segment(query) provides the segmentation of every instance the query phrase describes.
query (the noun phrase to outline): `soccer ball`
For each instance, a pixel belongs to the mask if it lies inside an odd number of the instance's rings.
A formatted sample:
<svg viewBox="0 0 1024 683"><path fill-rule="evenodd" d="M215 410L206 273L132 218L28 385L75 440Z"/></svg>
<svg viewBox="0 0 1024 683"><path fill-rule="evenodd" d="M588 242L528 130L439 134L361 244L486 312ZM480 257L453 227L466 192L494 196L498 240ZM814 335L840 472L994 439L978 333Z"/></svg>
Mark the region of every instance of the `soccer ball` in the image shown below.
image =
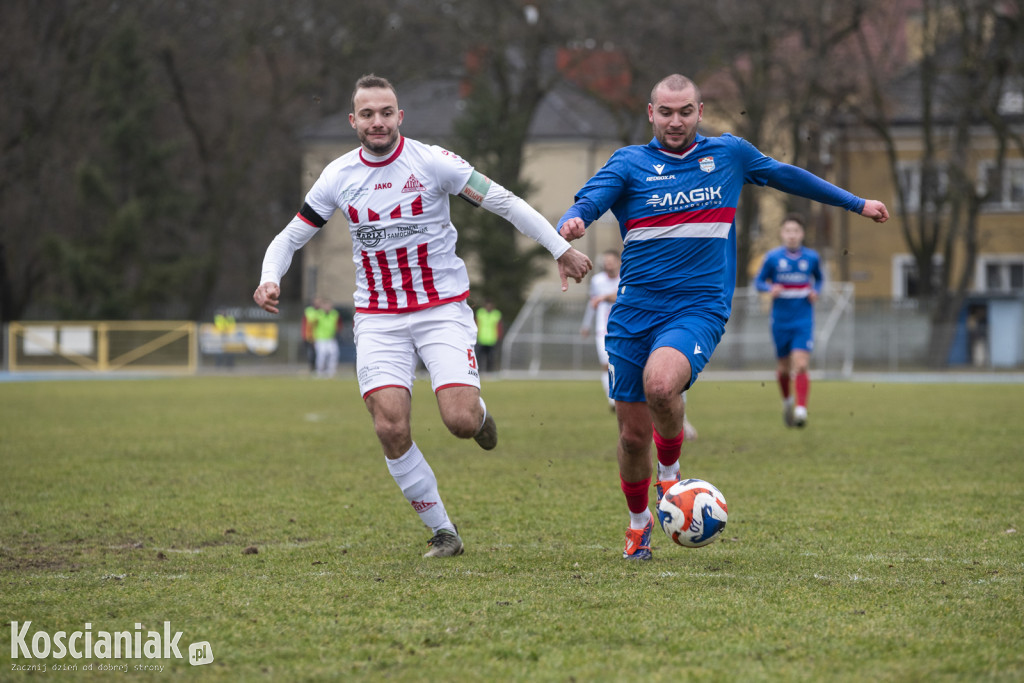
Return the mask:
<svg viewBox="0 0 1024 683"><path fill-rule="evenodd" d="M674 484L664 495L658 506L662 527L668 536L679 545L691 548L701 547L714 541L725 528L728 514L727 503L721 492L713 485L706 481L698 479L687 479Z"/></svg>

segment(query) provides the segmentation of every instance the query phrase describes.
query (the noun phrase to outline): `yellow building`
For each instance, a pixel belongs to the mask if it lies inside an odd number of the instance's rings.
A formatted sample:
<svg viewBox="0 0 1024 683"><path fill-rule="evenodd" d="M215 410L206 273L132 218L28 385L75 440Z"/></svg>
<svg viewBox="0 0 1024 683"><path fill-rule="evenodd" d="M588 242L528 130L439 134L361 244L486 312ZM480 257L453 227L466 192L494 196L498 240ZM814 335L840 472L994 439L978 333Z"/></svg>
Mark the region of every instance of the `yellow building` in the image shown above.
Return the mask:
<svg viewBox="0 0 1024 683"><path fill-rule="evenodd" d="M834 207L822 207L829 230L811 244L822 254L830 279L855 283L857 299L906 299L914 293L916 272L906 241L885 147L875 133L863 128L851 127L835 132L831 149L831 174L827 179L863 197L881 199L890 209L893 218L881 226ZM574 194L623 143L621 127L599 104L572 86L563 86L548 94L535 115L524 155L523 178L534 189L526 199L554 224L572 203ZM1009 160L1001 184L980 215L973 293L1024 292L1024 158L1016 151ZM320 294L340 303L351 302L355 279L348 226L339 211L302 252L304 301ZM428 143L451 144L452 125L464 108L459 95L459 81L451 78L398 86L400 107L405 111L402 134ZM303 192L307 191L328 163L357 146L357 140L344 111L304 130ZM761 203L761 232L756 241L748 269L755 272L765 251L779 243L775 229L784 214L784 196L766 189L756 196ZM911 117L895 129L902 181L912 186L918 181L922 142L920 128ZM607 248L621 249L618 227L609 213L588 230L588 235L574 245L594 259ZM986 178L996 151L993 138L976 137L970 169L978 178ZM634 130L626 132L635 141L646 142L650 134L645 115L638 111ZM715 106L707 107L705 125L707 134L730 129L716 117ZM557 269L553 260L541 282L557 284ZM1008 114L1019 124L1023 120L1010 97ZM784 160L785 149L761 149ZM570 288L570 296L585 296L585 288ZM476 280L475 264L468 258L471 279ZM954 274L963 264L953 263Z"/></svg>

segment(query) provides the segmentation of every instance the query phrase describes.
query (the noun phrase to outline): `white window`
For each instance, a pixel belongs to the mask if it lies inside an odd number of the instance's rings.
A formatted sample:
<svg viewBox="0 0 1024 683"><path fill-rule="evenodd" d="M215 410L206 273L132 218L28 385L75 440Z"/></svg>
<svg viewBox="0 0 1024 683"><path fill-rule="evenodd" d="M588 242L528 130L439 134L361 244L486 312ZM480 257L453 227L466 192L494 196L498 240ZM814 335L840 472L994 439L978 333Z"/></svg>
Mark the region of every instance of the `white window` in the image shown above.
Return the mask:
<svg viewBox="0 0 1024 683"><path fill-rule="evenodd" d="M977 291L989 293L1024 293L1024 254L990 254L978 257L975 278L975 287Z"/></svg>
<svg viewBox="0 0 1024 683"><path fill-rule="evenodd" d="M982 193L989 193L984 203L984 207L989 210L1019 210L1024 209L1024 160L1014 159L1005 162L1001 179L996 177L997 165L992 161L982 162L979 167L979 188Z"/></svg>
<svg viewBox="0 0 1024 683"><path fill-rule="evenodd" d="M894 300L906 300L913 299L921 294L921 288L916 261L911 254L895 254L892 263L892 296ZM932 282L933 290L941 287L944 258L940 255L932 255L932 262L934 267L932 273Z"/></svg>
<svg viewBox="0 0 1024 683"><path fill-rule="evenodd" d="M906 204L905 208L910 211L917 211L921 206L923 173L919 162L900 162L897 167L897 174L900 187L903 191L903 198ZM942 198L946 195L948 188L948 175L945 169L940 167L937 171L937 188L935 194L935 198ZM928 209L935 210L934 202Z"/></svg>
<svg viewBox="0 0 1024 683"><path fill-rule="evenodd" d="M1024 113L1024 90L1022 90L1020 80L1009 83L1000 96L997 108L997 112L1002 116L1017 115Z"/></svg>

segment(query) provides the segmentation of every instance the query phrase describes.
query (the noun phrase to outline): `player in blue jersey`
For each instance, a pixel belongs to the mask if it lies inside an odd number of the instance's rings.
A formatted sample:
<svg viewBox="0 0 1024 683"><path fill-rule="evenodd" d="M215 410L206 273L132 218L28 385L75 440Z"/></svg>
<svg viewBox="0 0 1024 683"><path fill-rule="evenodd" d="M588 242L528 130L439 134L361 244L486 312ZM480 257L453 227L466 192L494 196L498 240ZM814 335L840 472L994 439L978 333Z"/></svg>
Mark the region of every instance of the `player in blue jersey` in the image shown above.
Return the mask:
<svg viewBox="0 0 1024 683"><path fill-rule="evenodd" d="M781 237L783 244L767 253L755 282L758 290L771 293L773 300L772 315L772 333L778 361L777 376L784 407L784 420L787 426L803 427L807 420L807 401L810 383L808 372L810 355L813 349L814 307L824 282L817 252L803 246L805 231L804 218L798 214L788 214L781 225ZM795 398L790 386L795 384Z"/></svg>
<svg viewBox="0 0 1024 683"><path fill-rule="evenodd" d="M621 147L576 195L575 202L558 223L561 235L572 240L584 235L585 227L610 209L619 223L623 246L618 294L608 322L609 377L619 425L617 453L621 486L630 514L624 558L648 561L653 517L648 507L652 467L650 448L653 435L658 459L656 487L659 499L679 478L679 457L682 449L684 407L681 392L692 385L717 346L730 314L736 274L735 214L743 184L764 185L852 211L882 223L888 219L888 209L879 201L861 199L804 170L767 157L743 139L729 135L706 137L696 131L704 113L699 91L691 80L676 73L662 80L653 88L647 114L655 135L649 144Z"/></svg>

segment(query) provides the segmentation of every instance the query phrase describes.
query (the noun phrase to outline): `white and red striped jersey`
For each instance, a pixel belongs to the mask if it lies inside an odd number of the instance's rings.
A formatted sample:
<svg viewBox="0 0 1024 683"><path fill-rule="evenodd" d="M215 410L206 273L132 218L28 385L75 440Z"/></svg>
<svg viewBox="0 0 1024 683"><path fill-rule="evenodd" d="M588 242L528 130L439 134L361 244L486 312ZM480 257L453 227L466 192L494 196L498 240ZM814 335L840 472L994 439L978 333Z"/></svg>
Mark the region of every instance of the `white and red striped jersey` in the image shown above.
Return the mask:
<svg viewBox="0 0 1024 683"><path fill-rule="evenodd" d="M355 309L361 313L406 313L468 298L469 280L465 264L455 253L457 232L450 219L449 197L463 191L475 170L467 161L447 150L402 137L396 149L385 158L375 159L360 147L340 157L328 165L310 190L297 217L313 227L321 228L336 210L341 210L349 222L356 273Z"/></svg>
<svg viewBox="0 0 1024 683"><path fill-rule="evenodd" d="M612 305L612 302L602 300L596 307L591 307L588 301L582 325L584 329L589 329L593 326L597 335L604 335L607 331L607 324ZM603 270L596 273L590 278L589 293L590 298L602 297L617 293L620 279L618 275L611 277Z"/></svg>

